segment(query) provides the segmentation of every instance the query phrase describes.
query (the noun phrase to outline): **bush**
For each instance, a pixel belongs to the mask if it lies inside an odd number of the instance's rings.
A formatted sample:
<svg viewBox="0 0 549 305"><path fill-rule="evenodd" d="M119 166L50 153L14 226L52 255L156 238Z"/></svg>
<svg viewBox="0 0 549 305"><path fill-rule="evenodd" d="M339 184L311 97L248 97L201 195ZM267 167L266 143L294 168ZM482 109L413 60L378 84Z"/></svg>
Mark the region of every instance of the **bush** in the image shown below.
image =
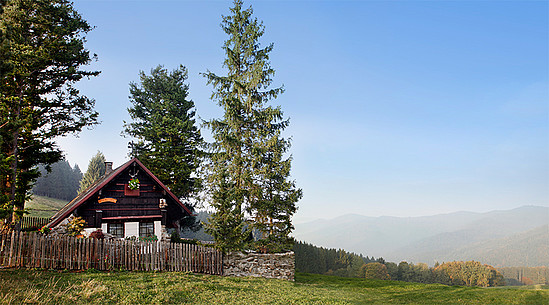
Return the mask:
<svg viewBox="0 0 549 305"><path fill-rule="evenodd" d="M102 229L99 229L95 231L94 230L91 234L90 232L89 238L100 239L104 239L105 237L104 232L103 234Z"/></svg>
<svg viewBox="0 0 549 305"><path fill-rule="evenodd" d="M156 235L152 235L152 236L139 237L139 240L142 241L153 242L158 241L158 237Z"/></svg>
<svg viewBox="0 0 549 305"><path fill-rule="evenodd" d="M176 229L176 231L172 232L170 236L170 241L173 243L180 243L181 241L181 239L179 234Z"/></svg>
<svg viewBox="0 0 549 305"><path fill-rule="evenodd" d="M49 226L45 225L37 231L40 233L46 235L50 233L53 229L48 227Z"/></svg>
<svg viewBox="0 0 549 305"><path fill-rule="evenodd" d="M70 220L68 224L65 225L66 229L67 232L69 236L76 236L80 234L84 228L86 224L85 220L81 217L75 217Z"/></svg>

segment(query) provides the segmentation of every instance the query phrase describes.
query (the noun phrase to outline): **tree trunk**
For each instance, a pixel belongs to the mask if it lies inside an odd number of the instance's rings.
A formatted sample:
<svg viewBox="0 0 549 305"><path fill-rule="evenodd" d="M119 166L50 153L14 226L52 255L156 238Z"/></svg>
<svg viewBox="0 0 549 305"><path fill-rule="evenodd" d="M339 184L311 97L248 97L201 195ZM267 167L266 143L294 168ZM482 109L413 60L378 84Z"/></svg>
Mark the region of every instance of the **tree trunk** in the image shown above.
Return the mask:
<svg viewBox="0 0 549 305"><path fill-rule="evenodd" d="M21 88L18 96L18 100L15 106L14 120L15 122L15 129L12 135L12 148L11 155L13 156L13 160L10 165L11 173L11 179L7 180L10 185L10 193L9 197L10 203L13 207L11 219L6 219L6 225L8 225L13 229L18 221L18 217L16 211L20 209L24 209L24 201L22 205L16 201L18 170L18 166L19 142L18 142L20 134L20 120L21 106L23 98L23 89Z"/></svg>

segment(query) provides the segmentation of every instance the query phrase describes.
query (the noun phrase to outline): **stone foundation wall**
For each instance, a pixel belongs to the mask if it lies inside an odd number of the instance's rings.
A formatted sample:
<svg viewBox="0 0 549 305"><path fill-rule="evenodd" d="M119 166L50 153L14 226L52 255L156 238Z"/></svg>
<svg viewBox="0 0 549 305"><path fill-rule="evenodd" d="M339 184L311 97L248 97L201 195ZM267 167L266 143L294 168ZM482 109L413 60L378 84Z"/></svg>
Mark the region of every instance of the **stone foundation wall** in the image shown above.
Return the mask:
<svg viewBox="0 0 549 305"><path fill-rule="evenodd" d="M295 273L295 256L294 252L270 254L233 252L223 256L223 274L226 276L248 276L283 279L293 281Z"/></svg>

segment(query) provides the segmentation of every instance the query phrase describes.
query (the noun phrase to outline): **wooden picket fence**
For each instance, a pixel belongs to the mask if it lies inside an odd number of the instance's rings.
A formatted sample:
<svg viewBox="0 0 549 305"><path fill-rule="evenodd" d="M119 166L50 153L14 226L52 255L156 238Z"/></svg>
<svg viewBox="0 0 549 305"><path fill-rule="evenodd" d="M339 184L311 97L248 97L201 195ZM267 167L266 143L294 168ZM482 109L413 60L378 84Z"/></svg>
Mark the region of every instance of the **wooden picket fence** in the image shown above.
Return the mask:
<svg viewBox="0 0 549 305"><path fill-rule="evenodd" d="M20 229L35 228L39 229L40 228L48 223L49 223L50 219L45 217L41 217L23 216L20 221L20 223L19 221Z"/></svg>
<svg viewBox="0 0 549 305"><path fill-rule="evenodd" d="M104 240L69 237L50 237L35 233L14 232L7 235L0 235L0 266L11 267L81 270L85 269L108 270L163 271L179 271L222 275L222 253L212 248L197 245L163 242L147 242L124 240Z"/></svg>

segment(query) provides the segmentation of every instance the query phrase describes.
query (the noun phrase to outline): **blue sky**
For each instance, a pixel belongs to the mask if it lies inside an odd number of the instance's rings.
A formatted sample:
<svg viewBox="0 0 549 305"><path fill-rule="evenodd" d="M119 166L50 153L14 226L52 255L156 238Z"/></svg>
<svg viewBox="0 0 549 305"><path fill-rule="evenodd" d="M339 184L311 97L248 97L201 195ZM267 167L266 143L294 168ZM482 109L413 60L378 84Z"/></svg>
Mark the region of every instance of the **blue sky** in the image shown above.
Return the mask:
<svg viewBox="0 0 549 305"><path fill-rule="evenodd" d="M262 44L275 43L270 62L276 71L274 86L284 85L286 92L276 100L292 122L285 135L292 138L293 177L304 192L295 221L300 222L318 218L329 218L349 213L368 215L415 216L466 210L479 212L497 209L509 209L529 204L549 206L549 6L545 1L245 1L245 6L252 5L256 17L263 21L266 29ZM79 138L63 138L58 141L71 165L77 163L84 172L90 158L100 149L116 166L128 159L127 139L120 136L129 105L128 83L138 81L138 73L162 64L170 70L182 64L188 67L190 92L200 118L206 120L223 115L218 106L209 99L212 89L199 74L208 70L221 74L224 55L221 46L226 37L220 28L221 16L229 13L230 1L113 1L75 0L75 7L95 28L87 37L87 48L100 59L89 67L103 71L100 76L79 84L82 92L95 99L102 124L81 133Z"/></svg>

